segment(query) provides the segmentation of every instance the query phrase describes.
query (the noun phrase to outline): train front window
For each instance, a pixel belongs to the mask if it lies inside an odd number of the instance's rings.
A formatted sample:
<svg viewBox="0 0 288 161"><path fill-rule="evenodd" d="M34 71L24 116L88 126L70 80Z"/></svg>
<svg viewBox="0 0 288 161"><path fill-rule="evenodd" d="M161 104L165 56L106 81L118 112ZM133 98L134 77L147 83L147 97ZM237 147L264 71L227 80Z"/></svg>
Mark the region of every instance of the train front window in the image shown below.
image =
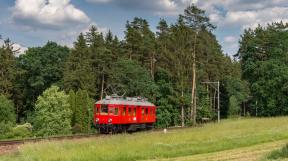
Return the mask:
<svg viewBox="0 0 288 161"><path fill-rule="evenodd" d="M100 108L100 115L108 115L108 105L104 104L102 104Z"/></svg>

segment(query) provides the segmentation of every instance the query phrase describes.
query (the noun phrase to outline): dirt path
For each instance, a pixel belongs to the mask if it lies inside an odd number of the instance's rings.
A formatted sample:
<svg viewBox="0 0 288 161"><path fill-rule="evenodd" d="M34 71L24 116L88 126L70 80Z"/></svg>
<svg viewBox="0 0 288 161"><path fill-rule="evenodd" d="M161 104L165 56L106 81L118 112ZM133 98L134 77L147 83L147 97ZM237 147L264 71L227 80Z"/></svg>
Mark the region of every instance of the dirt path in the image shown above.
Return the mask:
<svg viewBox="0 0 288 161"><path fill-rule="evenodd" d="M4 146L0 146L0 155L2 155L12 153L17 152L21 145L6 145Z"/></svg>
<svg viewBox="0 0 288 161"><path fill-rule="evenodd" d="M239 148L230 150L228 150L217 152L203 154L199 154L190 156L173 158L159 160L164 161L257 161L262 159L270 152L276 149L278 149L285 145L288 141L288 140L280 140L282 141L278 141L261 144L256 145L248 147Z"/></svg>

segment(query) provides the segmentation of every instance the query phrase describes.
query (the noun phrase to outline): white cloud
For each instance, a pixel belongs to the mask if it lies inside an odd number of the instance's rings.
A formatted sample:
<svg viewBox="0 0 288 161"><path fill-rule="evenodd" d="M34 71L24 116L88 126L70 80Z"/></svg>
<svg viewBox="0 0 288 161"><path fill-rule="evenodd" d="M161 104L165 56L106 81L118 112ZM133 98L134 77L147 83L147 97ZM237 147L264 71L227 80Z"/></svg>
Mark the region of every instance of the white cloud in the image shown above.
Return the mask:
<svg viewBox="0 0 288 161"><path fill-rule="evenodd" d="M144 0L146 1L142 0L86 0L87 2L94 3L110 3L115 5L119 7L124 9L135 10L140 10L151 11L155 14L162 15L178 15L178 14L183 12L183 10L186 7L190 4L198 2L198 0Z"/></svg>
<svg viewBox="0 0 288 161"><path fill-rule="evenodd" d="M94 22L93 22L88 25L84 27L79 28L72 30L70 30L63 32L57 42L61 44L61 45L65 45L69 47L73 47L73 42L76 41L76 40L80 33L84 33L84 35L87 31L88 32L92 25L97 27L98 31L99 32L104 34L108 32L108 28L104 27L101 27Z"/></svg>
<svg viewBox="0 0 288 161"><path fill-rule="evenodd" d="M87 2L96 3L107 3L113 1L111 0L86 0Z"/></svg>
<svg viewBox="0 0 288 161"><path fill-rule="evenodd" d="M12 17L15 22L33 28L42 28L57 29L62 28L66 26L74 24L74 25L86 23L90 21L89 17L81 10L74 7L70 2L70 0L16 0L13 8L12 9Z"/></svg>
<svg viewBox="0 0 288 161"><path fill-rule="evenodd" d="M16 54L17 57L20 55L24 54L28 49L28 48L20 44L16 43L13 44L13 49L17 51Z"/></svg>
<svg viewBox="0 0 288 161"><path fill-rule="evenodd" d="M238 38L234 36L228 36L224 37L224 42L227 43L233 43L237 42Z"/></svg>
<svg viewBox="0 0 288 161"><path fill-rule="evenodd" d="M222 39L221 43L225 52L231 55L235 54L239 47L238 40L244 29L251 28L256 28L259 24L263 26L267 25L268 23L284 21L282 22L288 22L288 5L287 0L206 0L204 1L199 1L195 4L200 8L205 10L211 21L214 24L218 27L217 32L220 33L228 33L230 36L219 38Z"/></svg>
<svg viewBox="0 0 288 161"><path fill-rule="evenodd" d="M206 10L212 22L216 24L217 26L222 27L240 26L241 30L249 27L255 28L259 24L264 25L273 22L282 20L287 23L288 17L287 13L288 11L288 5L287 1L283 0L224 0L226 1L220 0L209 0L207 1L198 1L197 4L200 8L202 8Z"/></svg>
<svg viewBox="0 0 288 161"><path fill-rule="evenodd" d="M18 57L20 55L24 54L27 49L28 51L28 48L18 43L12 43L13 51L15 52L15 56ZM0 46L4 45L4 41L2 40L0 40Z"/></svg>

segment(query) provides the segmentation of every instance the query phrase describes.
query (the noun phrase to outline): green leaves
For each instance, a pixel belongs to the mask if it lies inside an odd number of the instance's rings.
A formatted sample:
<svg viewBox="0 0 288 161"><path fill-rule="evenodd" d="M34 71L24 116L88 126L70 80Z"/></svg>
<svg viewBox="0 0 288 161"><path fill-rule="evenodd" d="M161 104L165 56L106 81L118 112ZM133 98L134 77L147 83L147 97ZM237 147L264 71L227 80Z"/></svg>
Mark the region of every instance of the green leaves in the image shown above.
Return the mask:
<svg viewBox="0 0 288 161"><path fill-rule="evenodd" d="M157 91L157 87L149 75L149 74L146 69L140 66L140 64L135 61L132 60L120 59L112 66L111 73L111 82L109 82L113 85L122 87L126 91L126 95L129 96L144 96L148 98L153 99L153 97L156 93Z"/></svg>
<svg viewBox="0 0 288 161"><path fill-rule="evenodd" d="M252 107L254 108L252 112L256 112L256 107L258 110L258 115L269 116L281 115L288 114L288 100L286 99L287 95L286 84L288 80L288 69L287 64L288 56L287 51L288 53L288 33L286 30L287 24L279 23L274 23L270 24L266 27L259 26L254 30L246 30L244 33L240 42L240 48L237 56L241 59L241 67L243 71L243 76L250 84L251 92L253 96L252 101Z"/></svg>
<svg viewBox="0 0 288 161"><path fill-rule="evenodd" d="M74 91L70 91L69 94L69 98L70 108L72 111L72 119L71 124L73 133L88 133L91 127L91 123L93 119L93 112L94 100L90 98L89 97L87 91L81 90L79 90L75 93Z"/></svg>
<svg viewBox="0 0 288 161"><path fill-rule="evenodd" d="M0 94L3 94L10 98L13 94L13 86L15 82L16 78L17 71L16 66L16 61L14 56L12 44L9 39L6 39L4 45L0 47L0 89Z"/></svg>
<svg viewBox="0 0 288 161"><path fill-rule="evenodd" d="M31 110L33 107L37 97L46 89L50 87L52 84L56 84L60 85L60 81L63 77L64 63L65 62L69 52L69 48L58 45L54 42L48 42L42 47L37 47L29 48L26 52L26 54L21 55L17 60L17 64L19 68L23 70L21 77L18 81L18 83L23 91L23 97L26 99L22 101L28 106L25 110Z"/></svg>
<svg viewBox="0 0 288 161"><path fill-rule="evenodd" d="M36 135L43 136L55 135L70 134L71 132L71 124L70 126L71 120L72 112L70 108L70 105L68 101L69 96L64 93L64 92L59 90L59 87L55 86L52 86L52 87L44 91L42 95L38 97L35 107L35 116L33 121L34 129L36 133Z"/></svg>
<svg viewBox="0 0 288 161"><path fill-rule="evenodd" d="M92 67L91 54L89 51L86 40L83 34L81 33L78 38L77 42L74 43L74 49L72 49L70 54L65 64L65 68L63 80L64 87L66 91L72 90L76 91L80 89L88 91L89 95L91 96L95 96L96 92L96 82L93 69Z"/></svg>
<svg viewBox="0 0 288 161"><path fill-rule="evenodd" d="M0 95L0 122L3 122L4 124L9 122L10 123L15 124L16 122L15 108L13 103L10 99L9 101L6 96L2 95Z"/></svg>

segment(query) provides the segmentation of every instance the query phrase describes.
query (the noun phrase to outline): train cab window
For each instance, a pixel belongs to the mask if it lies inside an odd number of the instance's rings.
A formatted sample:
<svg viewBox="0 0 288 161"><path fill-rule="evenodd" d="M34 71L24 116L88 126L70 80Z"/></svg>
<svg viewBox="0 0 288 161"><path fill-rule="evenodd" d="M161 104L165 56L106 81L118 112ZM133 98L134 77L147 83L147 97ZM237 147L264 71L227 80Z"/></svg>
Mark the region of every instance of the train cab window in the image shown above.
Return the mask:
<svg viewBox="0 0 288 161"><path fill-rule="evenodd" d="M141 110L141 114L143 117L145 110L144 112L144 108L142 108Z"/></svg>
<svg viewBox="0 0 288 161"><path fill-rule="evenodd" d="M108 105L104 104L102 104L100 108L100 115L108 115Z"/></svg>
<svg viewBox="0 0 288 161"><path fill-rule="evenodd" d="M118 113L118 107L116 107L114 111L114 115L116 115L117 117Z"/></svg>
<svg viewBox="0 0 288 161"><path fill-rule="evenodd" d="M146 108L145 110L145 114L147 117L148 113L148 108Z"/></svg>
<svg viewBox="0 0 288 161"><path fill-rule="evenodd" d="M122 115L125 116L126 114L126 107L123 107Z"/></svg>
<svg viewBox="0 0 288 161"><path fill-rule="evenodd" d="M132 109L130 108L128 108L128 116L131 116L132 114Z"/></svg>

